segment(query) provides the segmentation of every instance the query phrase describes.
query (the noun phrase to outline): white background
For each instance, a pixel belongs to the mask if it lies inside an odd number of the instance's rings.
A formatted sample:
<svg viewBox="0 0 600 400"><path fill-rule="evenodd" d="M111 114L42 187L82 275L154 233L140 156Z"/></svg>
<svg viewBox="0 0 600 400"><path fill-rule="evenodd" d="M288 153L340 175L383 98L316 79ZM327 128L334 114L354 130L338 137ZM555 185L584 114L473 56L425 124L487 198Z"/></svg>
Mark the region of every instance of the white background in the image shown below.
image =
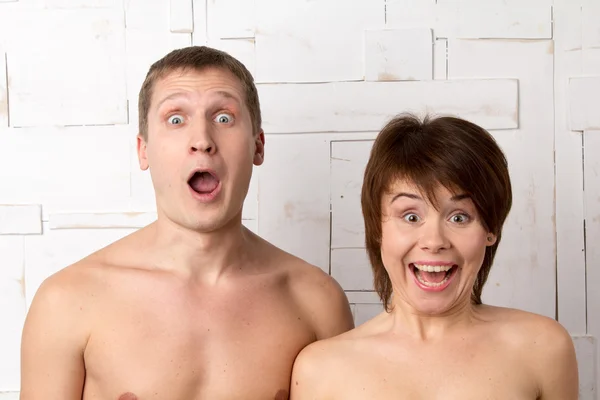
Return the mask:
<svg viewBox="0 0 600 400"><path fill-rule="evenodd" d="M36 289L45 277L155 219L155 205L149 175L138 170L135 148L138 90L150 64L176 47L206 44L226 50L246 64L259 84L266 136L266 162L256 169L245 206L244 223L265 238L331 273L346 289L358 325L380 311L365 253L359 195L362 173L373 138L388 118L402 111L453 113L489 128L508 156L514 192L514 203L494 267L484 293L484 302L528 310L558 319L572 333L578 352L581 380L581 399L598 400L597 339L600 332L600 145L600 0L43 0L0 0L0 393L0 399L17 399L19 387L19 346L23 319Z"/></svg>

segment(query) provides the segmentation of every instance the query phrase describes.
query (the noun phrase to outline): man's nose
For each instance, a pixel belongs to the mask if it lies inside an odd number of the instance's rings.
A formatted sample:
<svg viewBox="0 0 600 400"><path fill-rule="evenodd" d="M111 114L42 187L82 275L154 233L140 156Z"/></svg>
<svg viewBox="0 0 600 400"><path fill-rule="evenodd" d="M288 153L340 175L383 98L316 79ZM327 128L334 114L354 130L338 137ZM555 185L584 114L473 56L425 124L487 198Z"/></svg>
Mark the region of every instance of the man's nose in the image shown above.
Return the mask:
<svg viewBox="0 0 600 400"><path fill-rule="evenodd" d="M198 123L191 127L190 141L189 148L190 153L194 153L201 152L210 154L214 154L217 150L215 142L214 142L210 128L207 123L203 122L202 123Z"/></svg>

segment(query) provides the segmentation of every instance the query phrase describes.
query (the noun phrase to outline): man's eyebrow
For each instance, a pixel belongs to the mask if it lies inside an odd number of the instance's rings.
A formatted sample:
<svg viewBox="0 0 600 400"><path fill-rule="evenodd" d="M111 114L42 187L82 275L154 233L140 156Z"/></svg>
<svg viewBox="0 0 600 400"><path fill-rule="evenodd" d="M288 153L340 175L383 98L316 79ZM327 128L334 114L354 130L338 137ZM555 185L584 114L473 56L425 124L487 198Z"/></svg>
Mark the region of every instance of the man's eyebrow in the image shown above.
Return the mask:
<svg viewBox="0 0 600 400"><path fill-rule="evenodd" d="M227 91L220 90L215 92L210 95L212 97L221 97L232 100L239 104L241 100L237 96ZM157 105L157 109L164 103L168 101L173 100L180 98L186 99L190 96L186 93L182 92L178 92L170 95L161 100Z"/></svg>

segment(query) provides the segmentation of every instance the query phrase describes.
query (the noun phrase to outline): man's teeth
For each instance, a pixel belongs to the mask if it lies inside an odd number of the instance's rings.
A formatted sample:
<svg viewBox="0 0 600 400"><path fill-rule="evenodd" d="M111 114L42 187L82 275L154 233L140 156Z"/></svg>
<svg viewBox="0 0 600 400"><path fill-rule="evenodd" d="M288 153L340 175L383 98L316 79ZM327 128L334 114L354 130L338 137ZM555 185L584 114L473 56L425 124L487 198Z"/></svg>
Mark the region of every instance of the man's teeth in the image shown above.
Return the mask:
<svg viewBox="0 0 600 400"><path fill-rule="evenodd" d="M448 265L444 266L438 266L426 265L414 264L416 268L420 270L420 271L431 272L446 272L448 271L453 267Z"/></svg>

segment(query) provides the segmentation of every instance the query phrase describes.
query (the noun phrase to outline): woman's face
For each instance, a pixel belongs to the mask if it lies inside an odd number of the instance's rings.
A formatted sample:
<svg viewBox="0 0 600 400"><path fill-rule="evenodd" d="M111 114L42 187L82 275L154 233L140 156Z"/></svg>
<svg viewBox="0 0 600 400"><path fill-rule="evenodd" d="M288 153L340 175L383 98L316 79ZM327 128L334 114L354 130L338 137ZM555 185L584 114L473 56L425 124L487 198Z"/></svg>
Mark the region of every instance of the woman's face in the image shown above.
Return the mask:
<svg viewBox="0 0 600 400"><path fill-rule="evenodd" d="M382 198L382 232L381 253L383 262L392 282L394 303L406 303L419 314L432 315L441 315L462 307L470 302L473 285L484 259L486 247L495 244L496 237L485 230L471 199L462 193L453 194L441 185L436 188L437 211L420 192L418 188L408 182L398 180Z"/></svg>

